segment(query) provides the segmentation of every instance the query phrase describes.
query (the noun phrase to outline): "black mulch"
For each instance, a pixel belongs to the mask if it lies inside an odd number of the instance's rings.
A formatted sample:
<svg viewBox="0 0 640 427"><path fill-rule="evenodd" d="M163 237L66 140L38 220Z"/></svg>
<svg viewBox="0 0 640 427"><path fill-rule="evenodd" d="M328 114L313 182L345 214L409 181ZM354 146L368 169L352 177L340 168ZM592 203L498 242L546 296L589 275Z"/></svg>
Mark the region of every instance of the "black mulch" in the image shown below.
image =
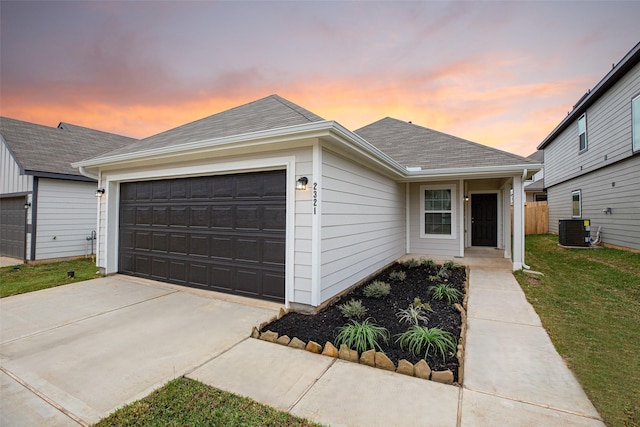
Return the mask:
<svg viewBox="0 0 640 427"><path fill-rule="evenodd" d="M418 296L424 304L428 302L433 310L429 315L428 328L438 327L453 334L457 343L461 330L461 315L453 306L445 301L438 301L431 298L427 291L428 287L438 283L429 281L429 277L437 275L439 267L420 267L409 268L401 264L394 264L366 283L343 296L315 315L307 315L299 313L289 313L278 320L264 327L261 331L271 330L281 335L287 335L291 338L296 337L305 342L314 341L324 346L326 340L335 344L337 328L348 322L341 314L337 306L351 299L360 299L368 311L365 316L375 319L375 323L388 329L392 337L387 344L381 342L382 351L397 365L399 360L405 359L414 364L425 356L416 357L410 351L401 349L396 342L397 336L406 330L409 325L400 322L396 316L398 310L407 308ZM432 370L443 370L450 369L454 374L455 382L458 377L458 361L454 353L449 353L444 361L439 354L429 354L426 360ZM391 284L391 294L384 299L367 298L362 293L364 286L374 280L382 280ZM461 291L464 296L466 273L464 267L454 267L446 283ZM391 280L388 275L394 271L405 271L408 277L402 282Z"/></svg>

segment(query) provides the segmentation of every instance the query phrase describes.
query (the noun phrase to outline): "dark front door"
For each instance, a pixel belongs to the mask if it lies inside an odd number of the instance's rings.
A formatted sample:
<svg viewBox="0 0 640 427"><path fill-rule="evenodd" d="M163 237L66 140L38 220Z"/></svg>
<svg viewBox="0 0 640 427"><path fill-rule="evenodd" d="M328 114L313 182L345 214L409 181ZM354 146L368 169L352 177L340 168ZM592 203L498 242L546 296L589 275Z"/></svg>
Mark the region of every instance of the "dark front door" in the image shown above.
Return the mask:
<svg viewBox="0 0 640 427"><path fill-rule="evenodd" d="M497 247L497 194L471 194L471 201L472 229L472 246L482 246Z"/></svg>
<svg viewBox="0 0 640 427"><path fill-rule="evenodd" d="M26 197L20 197L0 198L0 255L24 260L25 256L26 218L25 209Z"/></svg>
<svg viewBox="0 0 640 427"><path fill-rule="evenodd" d="M156 280L282 302L285 290L286 179L286 171L261 172L125 183L120 184L119 272Z"/></svg>

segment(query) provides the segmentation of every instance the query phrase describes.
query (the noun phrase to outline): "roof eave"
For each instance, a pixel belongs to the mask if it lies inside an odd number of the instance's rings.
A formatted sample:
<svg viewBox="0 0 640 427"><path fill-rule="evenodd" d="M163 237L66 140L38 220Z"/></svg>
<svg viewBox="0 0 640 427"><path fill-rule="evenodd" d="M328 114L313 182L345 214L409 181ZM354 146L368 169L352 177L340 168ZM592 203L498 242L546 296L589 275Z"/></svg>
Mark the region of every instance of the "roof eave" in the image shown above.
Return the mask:
<svg viewBox="0 0 640 427"><path fill-rule="evenodd" d="M451 168L439 169L435 169L416 171L406 171L406 177L414 181L422 179L427 179L432 180L436 178L449 179L466 179L496 177L501 177L518 175L529 176L542 169L542 164L517 164L513 165L488 166L480 167Z"/></svg>
<svg viewBox="0 0 640 427"><path fill-rule="evenodd" d="M632 68L640 62L640 42L635 47L628 52L620 61L584 98L553 130L537 147L538 150L544 149L547 146L578 117L591 105L616 83Z"/></svg>

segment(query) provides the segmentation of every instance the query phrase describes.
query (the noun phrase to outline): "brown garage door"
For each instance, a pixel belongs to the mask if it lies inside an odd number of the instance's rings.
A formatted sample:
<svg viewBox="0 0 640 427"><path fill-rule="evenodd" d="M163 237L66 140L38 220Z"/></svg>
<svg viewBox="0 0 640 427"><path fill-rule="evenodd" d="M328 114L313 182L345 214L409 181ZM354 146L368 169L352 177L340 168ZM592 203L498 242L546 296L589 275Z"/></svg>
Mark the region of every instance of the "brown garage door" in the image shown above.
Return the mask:
<svg viewBox="0 0 640 427"><path fill-rule="evenodd" d="M27 198L23 197L0 198L0 255L21 259L25 258L25 238L26 216L24 206Z"/></svg>
<svg viewBox="0 0 640 427"><path fill-rule="evenodd" d="M282 302L284 298L286 214L286 171L269 171L262 172L125 183L121 183L120 208L119 272L167 282Z"/></svg>

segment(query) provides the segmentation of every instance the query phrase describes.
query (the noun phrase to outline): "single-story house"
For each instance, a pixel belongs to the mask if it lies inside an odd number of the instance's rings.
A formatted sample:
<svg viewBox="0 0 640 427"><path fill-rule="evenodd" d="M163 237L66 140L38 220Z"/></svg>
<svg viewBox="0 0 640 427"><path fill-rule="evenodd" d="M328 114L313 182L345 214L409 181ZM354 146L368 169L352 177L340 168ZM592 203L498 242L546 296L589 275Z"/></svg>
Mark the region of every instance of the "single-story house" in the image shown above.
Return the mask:
<svg viewBox="0 0 640 427"><path fill-rule="evenodd" d="M544 184L544 169L542 169L525 181L525 196L526 194L525 203L534 202L540 202L548 200ZM526 157L543 165L544 162L544 154L543 150L537 150L537 151Z"/></svg>
<svg viewBox="0 0 640 427"><path fill-rule="evenodd" d="M579 230L606 245L640 251L640 42L606 74L600 82L580 98L569 113L538 146L538 150L544 150L545 185L548 197L549 221L549 231L559 234L561 221L566 228L567 224L583 224L588 220L590 229ZM566 241L567 233L559 238Z"/></svg>
<svg viewBox="0 0 640 427"><path fill-rule="evenodd" d="M0 255L30 261L77 257L90 254L95 241L97 213L96 198L97 181L80 174L76 168L71 167L72 162L97 155L133 143L135 139L98 131L62 122L56 128L0 117Z"/></svg>
<svg viewBox="0 0 640 427"><path fill-rule="evenodd" d="M524 265L523 182L542 166L532 160L389 117L352 132L334 121L329 121L275 94L167 131L113 151L75 164L84 175L97 179L104 194L100 197L97 264L105 274L120 272L146 278L282 302L289 306L316 307L405 254L465 256L465 249L475 246L498 247L517 271ZM513 243L510 228L510 191L514 192L514 226Z"/></svg>

